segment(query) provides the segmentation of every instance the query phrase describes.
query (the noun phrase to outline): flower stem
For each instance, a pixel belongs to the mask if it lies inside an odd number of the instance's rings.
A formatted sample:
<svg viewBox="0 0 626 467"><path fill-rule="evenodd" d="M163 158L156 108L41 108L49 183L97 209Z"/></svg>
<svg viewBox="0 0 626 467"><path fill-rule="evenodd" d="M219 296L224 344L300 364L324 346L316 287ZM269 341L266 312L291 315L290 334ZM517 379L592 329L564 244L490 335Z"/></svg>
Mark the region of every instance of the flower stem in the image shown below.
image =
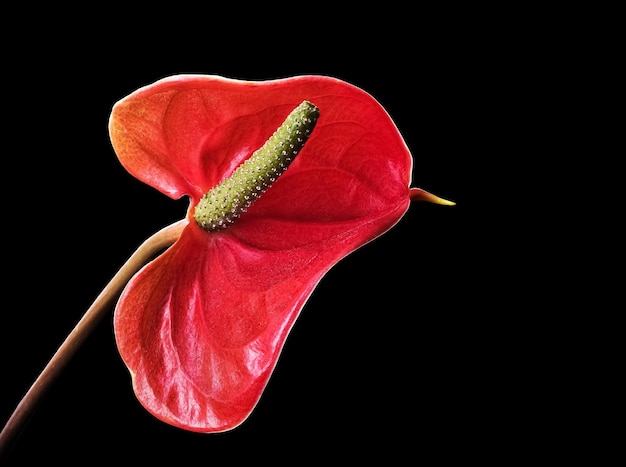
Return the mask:
<svg viewBox="0 0 626 467"><path fill-rule="evenodd" d="M19 403L0 434L0 461L6 456L22 431L41 398L56 379L80 346L96 327L126 284L141 267L163 249L169 246L177 240L188 221L184 219L164 228L154 234L142 244L138 248L124 264L105 287L61 345L25 395Z"/></svg>

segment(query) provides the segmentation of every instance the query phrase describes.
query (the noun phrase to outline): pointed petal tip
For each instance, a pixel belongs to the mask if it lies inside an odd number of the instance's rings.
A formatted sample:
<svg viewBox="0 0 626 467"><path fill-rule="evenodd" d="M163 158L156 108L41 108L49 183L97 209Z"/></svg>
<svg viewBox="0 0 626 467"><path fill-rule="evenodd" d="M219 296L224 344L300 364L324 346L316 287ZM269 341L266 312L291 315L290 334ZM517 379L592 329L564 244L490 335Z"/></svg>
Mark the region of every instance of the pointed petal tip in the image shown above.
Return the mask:
<svg viewBox="0 0 626 467"><path fill-rule="evenodd" d="M420 201L432 203L441 205L450 206L454 206L457 204L455 202L439 197L422 189L418 188L411 188L409 195L411 201Z"/></svg>

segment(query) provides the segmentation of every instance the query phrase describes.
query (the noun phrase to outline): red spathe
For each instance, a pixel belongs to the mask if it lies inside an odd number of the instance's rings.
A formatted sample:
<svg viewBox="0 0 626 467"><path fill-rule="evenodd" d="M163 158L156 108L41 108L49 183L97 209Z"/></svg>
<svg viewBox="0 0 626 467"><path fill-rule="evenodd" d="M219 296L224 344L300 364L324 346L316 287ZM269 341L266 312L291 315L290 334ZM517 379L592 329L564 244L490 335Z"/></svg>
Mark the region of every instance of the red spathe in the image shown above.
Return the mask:
<svg viewBox="0 0 626 467"><path fill-rule="evenodd" d="M188 224L178 241L134 276L123 291L115 311L114 325L118 348L133 377L135 394L148 411L167 423L192 431L217 432L232 429L245 420L254 408L274 368L286 338L306 300L325 273L343 257L391 228L409 208L412 158L394 123L376 100L361 89L331 77L304 76L268 81L241 81L214 76L180 75L156 82L129 95L114 106L110 122L111 141L120 161L132 175L173 198L190 197ZM209 233L197 227L192 212L201 196L230 174L270 137L291 111L305 99L320 108L320 118L307 144L285 173L235 223L223 231Z"/></svg>

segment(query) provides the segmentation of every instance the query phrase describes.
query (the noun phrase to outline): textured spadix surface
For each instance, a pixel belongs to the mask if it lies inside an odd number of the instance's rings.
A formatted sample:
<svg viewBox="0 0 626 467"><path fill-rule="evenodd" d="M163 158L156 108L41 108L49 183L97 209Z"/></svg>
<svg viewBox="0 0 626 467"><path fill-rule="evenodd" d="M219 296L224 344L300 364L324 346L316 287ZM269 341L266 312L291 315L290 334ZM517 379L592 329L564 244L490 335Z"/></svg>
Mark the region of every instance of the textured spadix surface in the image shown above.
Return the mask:
<svg viewBox="0 0 626 467"><path fill-rule="evenodd" d="M412 158L392 119L370 94L341 80L322 76L306 76L254 82L199 75L182 75L167 78L137 90L114 105L110 120L110 139L122 165L134 176L172 198L189 196L188 224L176 243L135 275L121 295L114 316L115 335L120 354L131 372L135 393L145 408L159 419L185 429L202 432L217 432L234 428L250 415L275 367L286 338L308 297L325 273L343 257L388 230L402 217L409 205ZM210 233L197 226L192 213L203 195L229 175L270 137L293 109L306 99L319 108L319 118L310 138L286 172L245 212L227 228Z"/></svg>

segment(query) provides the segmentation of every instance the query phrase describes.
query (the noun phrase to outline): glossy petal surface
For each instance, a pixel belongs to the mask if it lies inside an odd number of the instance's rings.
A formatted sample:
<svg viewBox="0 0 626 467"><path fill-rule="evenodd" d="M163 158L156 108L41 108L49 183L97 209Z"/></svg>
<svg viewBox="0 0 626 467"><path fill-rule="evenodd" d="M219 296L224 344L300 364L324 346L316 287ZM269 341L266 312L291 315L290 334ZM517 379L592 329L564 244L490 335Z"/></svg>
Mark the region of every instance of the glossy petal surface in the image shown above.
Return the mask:
<svg viewBox="0 0 626 467"><path fill-rule="evenodd" d="M188 75L165 79L131 94L114 106L110 121L111 140L121 162L134 176L173 198L190 196L190 214L200 197L228 175L266 140L300 102L308 99L320 109L320 118L309 141L285 174L231 227L213 234L199 229L188 212L189 223L177 243L135 275L124 291L115 312L115 333L120 352L133 377L134 390L142 404L157 417L180 428L204 432L225 431L238 425L251 413L268 381L292 325L319 280L340 259L392 227L408 209L411 157L396 127L380 104L364 91L337 79L319 76L307 76L260 82L237 81L213 76Z"/></svg>

